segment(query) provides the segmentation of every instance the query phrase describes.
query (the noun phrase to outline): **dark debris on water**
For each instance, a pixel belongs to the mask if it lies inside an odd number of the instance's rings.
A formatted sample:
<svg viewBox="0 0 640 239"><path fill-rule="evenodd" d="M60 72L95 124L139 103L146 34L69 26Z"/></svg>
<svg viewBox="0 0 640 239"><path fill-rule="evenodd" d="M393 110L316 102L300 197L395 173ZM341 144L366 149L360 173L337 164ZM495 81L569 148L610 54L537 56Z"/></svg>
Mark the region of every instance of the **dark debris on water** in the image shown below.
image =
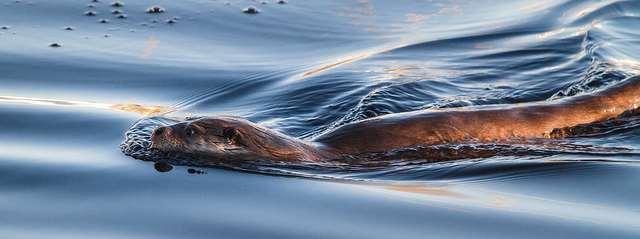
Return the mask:
<svg viewBox="0 0 640 239"><path fill-rule="evenodd" d="M120 1L116 1L112 3L111 2L111 6L116 7L123 7L124 5L124 3Z"/></svg>
<svg viewBox="0 0 640 239"><path fill-rule="evenodd" d="M166 20L166 23L169 24L173 24L177 23L177 19L176 18L173 18Z"/></svg>
<svg viewBox="0 0 640 239"><path fill-rule="evenodd" d="M124 2L120 1L114 1L109 4L112 7L117 8L111 10L110 13L114 15L118 19L125 19L129 17L120 9L116 9L119 8L124 7ZM90 0L90 4L86 5L93 10L84 11L83 15L92 17L100 14L96 11L92 9L96 8L96 4L102 2L98 0ZM146 9L145 12L151 14L156 14L165 13L166 9L158 5L154 5ZM253 6L250 6L241 10L246 14L256 14L261 13L259 9ZM174 24L179 21L179 17L174 17L164 20L168 24ZM47 45L52 48L56 48L63 47L61 43L55 42ZM110 22L110 20L105 18L101 18L97 21L104 24ZM67 26L62 29L69 31L73 31L76 29L71 26ZM189 173L201 173L203 172L195 169L189 169ZM8 26L0 26L0 30L7 30L11 28ZM280 0L275 2L281 4L285 4L288 2L285 0ZM106 37L104 38L110 37L109 33L102 36ZM152 22L157 23L159 20L152 20ZM141 25L147 25L145 22Z"/></svg>
<svg viewBox="0 0 640 239"><path fill-rule="evenodd" d="M256 8L252 6L251 6L249 7L248 7L242 10L243 13L248 14L258 14L260 11Z"/></svg>
<svg viewBox="0 0 640 239"><path fill-rule="evenodd" d="M165 11L165 9L159 6L153 6L151 7L150 7L145 11L150 14L155 14L164 13Z"/></svg>

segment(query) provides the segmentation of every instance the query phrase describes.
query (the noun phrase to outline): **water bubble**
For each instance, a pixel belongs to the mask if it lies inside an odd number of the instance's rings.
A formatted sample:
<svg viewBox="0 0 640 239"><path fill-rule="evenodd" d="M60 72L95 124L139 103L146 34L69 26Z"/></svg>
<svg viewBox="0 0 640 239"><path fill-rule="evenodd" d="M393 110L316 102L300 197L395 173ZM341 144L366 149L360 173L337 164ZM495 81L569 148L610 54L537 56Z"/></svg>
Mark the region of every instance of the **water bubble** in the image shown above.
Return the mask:
<svg viewBox="0 0 640 239"><path fill-rule="evenodd" d="M250 6L242 10L243 13L250 14L258 14L259 12L260 11L256 8L252 6Z"/></svg>
<svg viewBox="0 0 640 239"><path fill-rule="evenodd" d="M206 172L205 171L192 168L188 168L187 171L190 174L206 174Z"/></svg>

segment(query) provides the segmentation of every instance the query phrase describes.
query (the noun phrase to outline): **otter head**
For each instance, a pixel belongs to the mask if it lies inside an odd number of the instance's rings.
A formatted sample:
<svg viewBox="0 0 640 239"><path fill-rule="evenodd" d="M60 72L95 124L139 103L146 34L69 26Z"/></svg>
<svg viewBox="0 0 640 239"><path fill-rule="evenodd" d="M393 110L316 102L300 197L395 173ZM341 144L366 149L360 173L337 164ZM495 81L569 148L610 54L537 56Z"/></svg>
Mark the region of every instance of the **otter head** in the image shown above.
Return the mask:
<svg viewBox="0 0 640 239"><path fill-rule="evenodd" d="M206 158L208 160L236 160L240 159L247 160L271 158L275 158L288 155L295 146L295 142L288 137L278 133L261 127L249 121L240 118L223 116L221 117L212 117L202 118L192 121L183 122L168 126L158 127L153 131L151 139L152 143L151 148L166 152L171 152L184 153Z"/></svg>

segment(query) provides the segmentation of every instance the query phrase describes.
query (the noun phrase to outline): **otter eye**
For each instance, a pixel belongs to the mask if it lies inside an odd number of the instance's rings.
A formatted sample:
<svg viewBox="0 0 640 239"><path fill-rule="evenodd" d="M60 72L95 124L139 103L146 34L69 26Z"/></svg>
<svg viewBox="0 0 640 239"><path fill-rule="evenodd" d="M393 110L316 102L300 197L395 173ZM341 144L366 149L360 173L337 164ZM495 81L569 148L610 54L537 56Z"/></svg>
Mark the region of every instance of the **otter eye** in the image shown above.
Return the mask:
<svg viewBox="0 0 640 239"><path fill-rule="evenodd" d="M234 128L224 128L223 130L223 134L222 136L228 140L233 142L234 141L236 140L239 134L237 130Z"/></svg>
<svg viewBox="0 0 640 239"><path fill-rule="evenodd" d="M186 136L190 137L194 135L195 135L196 132L195 131L193 128L190 127L186 129L185 132Z"/></svg>

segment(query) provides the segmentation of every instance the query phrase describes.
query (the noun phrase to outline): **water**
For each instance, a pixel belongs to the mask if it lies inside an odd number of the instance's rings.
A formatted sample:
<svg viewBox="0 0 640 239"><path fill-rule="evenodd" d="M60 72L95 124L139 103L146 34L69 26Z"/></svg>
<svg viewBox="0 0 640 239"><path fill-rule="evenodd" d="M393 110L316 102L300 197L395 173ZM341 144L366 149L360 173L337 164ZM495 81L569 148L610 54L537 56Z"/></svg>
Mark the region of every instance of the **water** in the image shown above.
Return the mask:
<svg viewBox="0 0 640 239"><path fill-rule="evenodd" d="M111 104L135 104L172 109L169 118L222 114L238 115L297 137L311 138L340 125L378 115L424 109L551 100L601 90L640 73L640 1L365 1L290 1L286 4L211 0L165 1L126 1L120 9L128 18L118 19L108 1L61 0L1 1L0 9L0 45L0 238L439 238L636 238L640 236L639 167L640 130L634 117L602 134L566 140L571 147L536 148L532 146L512 146L526 153L435 163L397 161L384 165L341 165L337 166L279 165L249 168L251 172L216 167L198 168L204 174L190 174L187 166L177 166L169 173L157 173L152 163L124 156L119 146L135 122L155 122L137 113L110 109ZM153 4L165 8L165 13L149 14L144 11ZM261 11L252 15L240 12L251 4ZM82 15L89 10L97 12L96 17Z"/></svg>

